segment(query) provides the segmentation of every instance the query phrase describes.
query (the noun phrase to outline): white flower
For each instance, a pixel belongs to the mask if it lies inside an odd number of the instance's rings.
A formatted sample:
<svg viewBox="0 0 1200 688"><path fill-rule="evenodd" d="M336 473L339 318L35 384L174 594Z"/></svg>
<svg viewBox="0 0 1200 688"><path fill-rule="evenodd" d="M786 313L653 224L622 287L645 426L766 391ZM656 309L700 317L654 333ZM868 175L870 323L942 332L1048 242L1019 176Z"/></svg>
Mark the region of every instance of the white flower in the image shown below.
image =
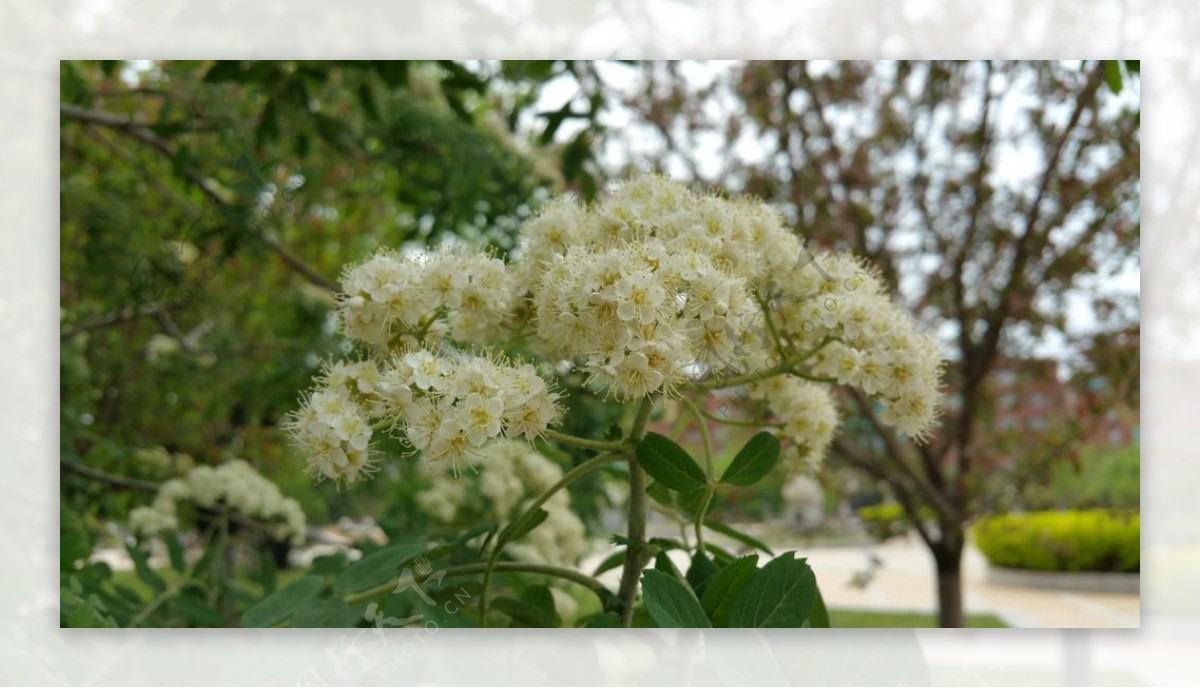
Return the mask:
<svg viewBox="0 0 1200 688"><path fill-rule="evenodd" d="M623 277L616 287L617 315L623 321L633 320L640 324L645 325L655 322L658 316L658 311L666 297L666 291L648 271L639 271Z"/></svg>
<svg viewBox="0 0 1200 688"><path fill-rule="evenodd" d="M305 539L306 520L298 503L282 494L278 487L262 476L243 460L235 459L216 467L199 466L182 478L169 480L161 485L152 506L134 508L130 513L130 528L139 534L151 536L179 529L180 523L176 512L180 503L187 502L201 507L230 509L250 519L269 527L276 537L298 544Z"/></svg>
<svg viewBox="0 0 1200 688"><path fill-rule="evenodd" d="M649 357L641 351L634 351L623 357L614 364L610 364L604 369L612 378L611 385L621 399L630 399L643 397L660 388L665 378L663 373L651 367Z"/></svg>
<svg viewBox="0 0 1200 688"><path fill-rule="evenodd" d="M504 403L500 398L494 397L485 398L478 393L472 392L463 402L457 413L459 428L465 433L470 444L475 447L479 447L488 440L500 434L504 412Z"/></svg>
<svg viewBox="0 0 1200 688"><path fill-rule="evenodd" d="M413 380L416 386L422 390L428 390L439 386L443 377L449 370L447 362L443 359L426 350L421 350L404 356L404 363L411 368Z"/></svg>

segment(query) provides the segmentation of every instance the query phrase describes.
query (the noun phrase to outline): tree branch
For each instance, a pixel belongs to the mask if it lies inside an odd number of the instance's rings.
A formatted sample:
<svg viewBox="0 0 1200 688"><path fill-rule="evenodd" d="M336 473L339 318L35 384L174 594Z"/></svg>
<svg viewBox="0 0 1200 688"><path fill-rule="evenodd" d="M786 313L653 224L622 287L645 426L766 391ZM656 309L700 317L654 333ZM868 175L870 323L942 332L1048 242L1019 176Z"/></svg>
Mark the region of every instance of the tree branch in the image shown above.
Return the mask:
<svg viewBox="0 0 1200 688"><path fill-rule="evenodd" d="M969 447L980 385L996 358L1001 332L1012 313L1012 302L1018 286L1023 279L1026 266L1031 256L1035 236L1043 202L1053 180L1057 178L1059 161L1065 148L1084 112L1093 102L1095 95L1103 80L1103 67L1097 63L1077 98L1072 113L1050 156L1038 186L1037 193L1026 214L1023 231L1016 244L1007 280L992 311L986 319L986 325L980 345L963 351L962 369L963 373L961 400L956 437L957 453L957 492L964 493L966 476L970 468ZM959 324L965 330L969 323L965 322Z"/></svg>

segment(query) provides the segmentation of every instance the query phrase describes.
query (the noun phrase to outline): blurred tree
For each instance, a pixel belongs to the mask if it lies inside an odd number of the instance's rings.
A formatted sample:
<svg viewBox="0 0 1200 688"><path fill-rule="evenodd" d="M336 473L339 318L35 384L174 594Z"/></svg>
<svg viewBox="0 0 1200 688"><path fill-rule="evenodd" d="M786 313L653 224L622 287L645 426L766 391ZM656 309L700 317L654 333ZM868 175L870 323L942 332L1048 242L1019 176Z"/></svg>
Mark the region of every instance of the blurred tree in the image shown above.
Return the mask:
<svg viewBox="0 0 1200 688"><path fill-rule="evenodd" d="M887 430L866 397L852 396L857 432L843 434L836 444L835 456L889 486L935 559L941 625L962 626L961 562L967 524L1001 486L993 477L996 467L1014 462L1013 447L989 421L997 398L989 379L1003 361L1019 362L1056 347L1056 356L1078 363L1090 342L1138 321L1138 298L1109 283L1136 264L1139 247L1139 110L1102 63L1010 62L854 63L755 62L732 68L670 62L646 66L627 88L615 83L611 91L636 113L636 121L607 143L614 159L775 201L815 246L850 250L869 258L917 316L939 328L950 356L946 411L940 433L925 445L915 445ZM1064 459L1085 428L1061 425L1023 436L1022 451L1042 452L1037 464ZM1096 314L1096 322L1082 329L1069 321L1069 313ZM934 511L936 528L917 517L924 508ZM1138 79L1135 65L1123 71L1129 80ZM625 142L638 135L636 151Z"/></svg>

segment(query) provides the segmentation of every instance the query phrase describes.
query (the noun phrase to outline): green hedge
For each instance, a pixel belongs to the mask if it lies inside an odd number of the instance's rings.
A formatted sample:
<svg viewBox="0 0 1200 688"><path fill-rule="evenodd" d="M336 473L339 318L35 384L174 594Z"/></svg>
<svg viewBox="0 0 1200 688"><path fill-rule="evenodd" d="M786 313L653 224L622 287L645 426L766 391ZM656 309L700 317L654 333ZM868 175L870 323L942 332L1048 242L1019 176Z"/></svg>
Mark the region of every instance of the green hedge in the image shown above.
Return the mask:
<svg viewBox="0 0 1200 688"><path fill-rule="evenodd" d="M1014 568L1059 571L1133 572L1140 571L1140 517L1134 512L1103 510L1059 511L1006 514L982 520L973 527L974 543L992 565Z"/></svg>

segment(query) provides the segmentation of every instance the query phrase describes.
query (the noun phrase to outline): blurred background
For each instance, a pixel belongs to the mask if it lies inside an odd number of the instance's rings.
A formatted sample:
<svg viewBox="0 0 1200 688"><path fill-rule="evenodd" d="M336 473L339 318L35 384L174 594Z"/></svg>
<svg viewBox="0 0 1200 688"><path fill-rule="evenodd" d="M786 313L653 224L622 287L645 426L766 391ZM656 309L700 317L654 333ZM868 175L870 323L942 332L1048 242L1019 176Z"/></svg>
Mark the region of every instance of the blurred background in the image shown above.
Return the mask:
<svg viewBox="0 0 1200 688"><path fill-rule="evenodd" d="M948 360L946 413L938 436L918 447L886 430L865 398L844 395L844 430L823 471L811 477L780 472L719 502L716 515L776 549L797 549L810 559L837 626L1138 626L1140 423L1140 72L1137 62L606 62L538 61L307 62L65 61L60 74L62 568L88 587L91 567L106 566L138 595L140 582L125 548L129 510L150 502L159 483L199 466L243 457L300 504L308 517L309 539L277 560L281 579L333 552L355 557L382 542L439 527L419 498L428 480L403 462L388 461L381 477L348 490L311 482L278 427L315 371L343 346L330 315L331 290L342 267L381 246L432 245L453 236L511 251L516 228L546 200L566 190L590 200L609 182L646 169L733 194L750 193L777 205L813 247L851 250L871 259L901 301L940 334ZM572 494L599 555L579 562L589 572L601 563L608 534L620 530L620 511L598 479ZM565 423L576 434L595 434L613 421L612 407L573 397ZM714 438L726 462L747 437L722 425ZM162 625L197 625L184 611L164 610ZM663 537L678 533L678 525L661 517L651 527ZM248 572L248 586L275 585ZM712 396L712 413L731 400Z"/></svg>

